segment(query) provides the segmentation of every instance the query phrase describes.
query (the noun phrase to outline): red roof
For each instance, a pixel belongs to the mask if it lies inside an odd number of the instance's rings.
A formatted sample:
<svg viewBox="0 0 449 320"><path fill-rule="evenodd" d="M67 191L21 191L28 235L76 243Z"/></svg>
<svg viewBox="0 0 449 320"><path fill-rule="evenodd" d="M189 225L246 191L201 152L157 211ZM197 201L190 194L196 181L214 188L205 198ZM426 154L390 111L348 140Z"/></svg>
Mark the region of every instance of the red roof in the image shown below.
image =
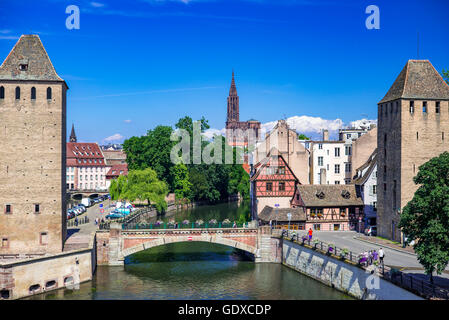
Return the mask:
<svg viewBox="0 0 449 320"><path fill-rule="evenodd" d="M107 173L106 175L106 179L113 179L119 176L120 175L127 175L128 173L128 169L127 164L114 164Z"/></svg>
<svg viewBox="0 0 449 320"><path fill-rule="evenodd" d="M98 144L94 143L86 143L68 142L66 145L66 156L67 166L105 166L104 156Z"/></svg>

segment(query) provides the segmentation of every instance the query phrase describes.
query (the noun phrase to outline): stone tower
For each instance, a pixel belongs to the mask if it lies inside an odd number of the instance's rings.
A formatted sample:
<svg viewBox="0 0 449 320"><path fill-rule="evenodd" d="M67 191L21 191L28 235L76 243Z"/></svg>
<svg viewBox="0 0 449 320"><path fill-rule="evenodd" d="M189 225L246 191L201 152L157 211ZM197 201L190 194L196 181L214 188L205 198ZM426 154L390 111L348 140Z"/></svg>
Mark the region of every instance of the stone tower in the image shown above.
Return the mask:
<svg viewBox="0 0 449 320"><path fill-rule="evenodd" d="M69 140L69 142L77 142L77 139L74 128L74 124L72 124L71 134Z"/></svg>
<svg viewBox="0 0 449 320"><path fill-rule="evenodd" d="M58 76L38 35L22 35L0 67L0 233L1 240L0 254L36 254L61 252L66 235L66 167L65 163L66 153L66 92L68 88L64 80Z"/></svg>
<svg viewBox="0 0 449 320"><path fill-rule="evenodd" d="M409 60L385 96L378 104L378 129L377 140L378 148L377 207L377 222L379 235L397 241L402 241L402 236L398 226L401 210L413 197L417 188L412 179L418 172L419 166L445 151L449 151L449 87L428 60Z"/></svg>
<svg viewBox="0 0 449 320"><path fill-rule="evenodd" d="M234 76L234 70L232 73L232 78L231 85L228 98L227 99L227 120L226 124L234 122L239 122L239 98L237 94L237 91Z"/></svg>

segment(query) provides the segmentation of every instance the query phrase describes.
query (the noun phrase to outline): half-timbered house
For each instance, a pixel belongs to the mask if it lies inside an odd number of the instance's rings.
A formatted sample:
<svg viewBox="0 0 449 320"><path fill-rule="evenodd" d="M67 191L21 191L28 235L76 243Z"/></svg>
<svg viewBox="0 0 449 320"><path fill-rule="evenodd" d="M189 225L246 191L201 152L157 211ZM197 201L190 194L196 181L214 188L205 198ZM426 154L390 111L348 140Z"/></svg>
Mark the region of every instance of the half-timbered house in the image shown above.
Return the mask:
<svg viewBox="0 0 449 320"><path fill-rule="evenodd" d="M252 202L253 217L257 218L257 216L264 208L266 206L278 208L290 208L290 203L295 191L296 184L300 184L300 182L294 174L281 154L277 154L274 149L268 156L254 166L254 173L251 178L253 204Z"/></svg>
<svg viewBox="0 0 449 320"><path fill-rule="evenodd" d="M347 231L349 230L362 231L363 208L364 204L361 195L357 193L355 185L297 185L294 195L291 200L291 204L292 208L302 208L306 215L306 229L312 228L313 230L332 231Z"/></svg>

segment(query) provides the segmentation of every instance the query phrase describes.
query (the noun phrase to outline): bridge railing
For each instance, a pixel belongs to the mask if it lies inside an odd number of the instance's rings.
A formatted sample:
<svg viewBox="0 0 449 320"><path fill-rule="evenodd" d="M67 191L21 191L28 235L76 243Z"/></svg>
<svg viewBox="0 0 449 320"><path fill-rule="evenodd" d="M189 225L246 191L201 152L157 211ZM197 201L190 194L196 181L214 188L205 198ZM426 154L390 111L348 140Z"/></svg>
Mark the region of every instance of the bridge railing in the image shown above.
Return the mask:
<svg viewBox="0 0 449 320"><path fill-rule="evenodd" d="M248 222L244 223L224 223L220 222L214 223L209 223L207 222L202 224L198 224L194 222L190 222L185 224L181 223L173 224L175 223L159 223L161 224L155 223L156 224L150 223L122 223L122 230L143 229L199 229L222 228L248 228Z"/></svg>
<svg viewBox="0 0 449 320"><path fill-rule="evenodd" d="M428 299L432 298L449 300L449 290L439 287L420 277L413 274L408 274L391 267L379 263L380 272L385 280L389 281L407 290L415 293L423 297ZM271 234L280 236L286 240L296 242L304 246L306 244L310 246L315 250L319 250L325 253L339 257L344 260L348 260L356 264L365 269L371 264L377 264L370 261L361 255L344 248L337 247L336 245L326 243L317 239L309 241L307 236L297 234L295 231L283 230L279 232L277 230Z"/></svg>
<svg viewBox="0 0 449 320"><path fill-rule="evenodd" d="M67 221L67 227L74 227L83 224L89 223L89 218L87 216L83 216L85 217L79 218L77 221L76 218L72 219Z"/></svg>

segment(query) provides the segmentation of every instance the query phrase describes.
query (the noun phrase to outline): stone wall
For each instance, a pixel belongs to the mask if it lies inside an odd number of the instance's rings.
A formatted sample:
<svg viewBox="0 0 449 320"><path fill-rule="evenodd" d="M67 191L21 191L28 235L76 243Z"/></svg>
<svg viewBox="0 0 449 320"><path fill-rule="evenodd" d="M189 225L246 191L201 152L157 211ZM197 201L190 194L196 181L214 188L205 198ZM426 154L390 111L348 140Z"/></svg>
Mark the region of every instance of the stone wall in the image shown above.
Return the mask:
<svg viewBox="0 0 449 320"><path fill-rule="evenodd" d="M367 288L367 284L374 284L373 288L376 288L376 281L372 274L359 267L308 248L304 247L297 243L285 240L283 242L283 264L303 274L313 278L327 285L352 296L359 299L388 300L423 300L423 299L377 276L378 282L378 289L374 289Z"/></svg>

